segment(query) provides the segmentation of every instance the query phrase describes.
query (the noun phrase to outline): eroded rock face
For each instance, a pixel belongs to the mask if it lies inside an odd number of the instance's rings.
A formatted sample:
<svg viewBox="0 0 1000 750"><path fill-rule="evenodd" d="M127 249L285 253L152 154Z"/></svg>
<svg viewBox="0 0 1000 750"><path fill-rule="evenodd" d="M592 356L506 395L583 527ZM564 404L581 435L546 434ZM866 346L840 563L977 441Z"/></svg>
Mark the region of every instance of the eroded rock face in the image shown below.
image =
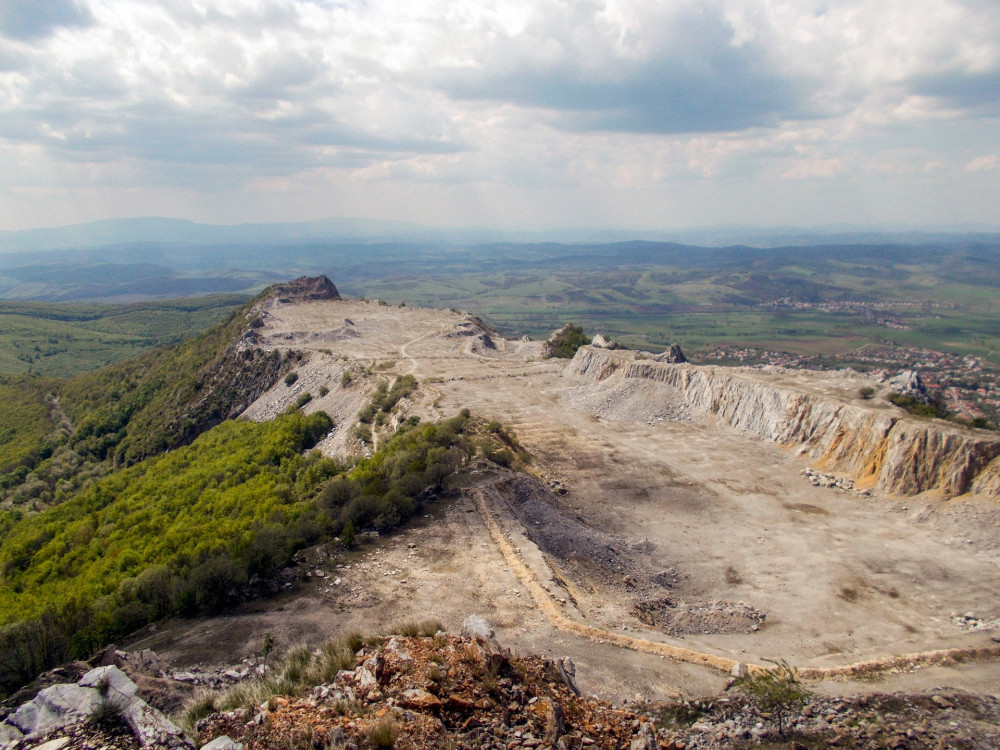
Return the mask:
<svg viewBox="0 0 1000 750"><path fill-rule="evenodd" d="M935 489L948 498L968 492L1000 497L1000 440L942 423L906 418L899 412L875 409L760 381L740 372L685 365L680 367L655 361L631 359L605 350L582 346L571 363L568 372L593 380L613 378L650 380L663 384L690 406L735 429L791 447L799 446L802 454L812 461L821 462L827 471L853 478L854 482L887 494L908 496Z"/></svg>

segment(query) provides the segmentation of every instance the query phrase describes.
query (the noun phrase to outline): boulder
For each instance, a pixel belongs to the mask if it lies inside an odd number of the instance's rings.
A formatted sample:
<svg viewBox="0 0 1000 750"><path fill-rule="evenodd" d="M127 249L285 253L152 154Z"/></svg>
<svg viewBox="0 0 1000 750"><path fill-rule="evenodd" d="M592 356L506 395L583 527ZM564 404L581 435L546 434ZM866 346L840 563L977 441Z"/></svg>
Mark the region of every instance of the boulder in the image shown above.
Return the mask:
<svg viewBox="0 0 1000 750"><path fill-rule="evenodd" d="M605 349L614 350L621 348L620 344L616 341L612 339L608 339L602 334L596 334L592 340L591 345L597 348L601 348Z"/></svg>
<svg viewBox="0 0 1000 750"><path fill-rule="evenodd" d="M478 637L487 640L492 640L495 636L494 631L487 621L478 615L473 614L464 619L461 635L468 638L474 638Z"/></svg>
<svg viewBox="0 0 1000 750"><path fill-rule="evenodd" d="M632 741L630 745L630 750L659 750L660 745L656 737L655 731L651 723L647 722L642 724L636 736Z"/></svg>
<svg viewBox="0 0 1000 750"><path fill-rule="evenodd" d="M30 701L21 705L0 724L0 750L8 750L61 729L86 722L108 706L128 725L141 746L166 750L192 750L194 745L182 730L138 697L136 684L116 666L108 665L89 670L76 684L59 684L43 689Z"/></svg>
<svg viewBox="0 0 1000 750"><path fill-rule="evenodd" d="M911 370L904 370L897 375L887 380L886 385L893 391L901 395L909 396L924 404L929 402L925 387L918 372Z"/></svg>
<svg viewBox="0 0 1000 750"><path fill-rule="evenodd" d="M402 692L398 700L398 704L402 707L421 711L425 711L437 709L443 705L443 701L427 691L420 688L406 689Z"/></svg>
<svg viewBox="0 0 1000 750"><path fill-rule="evenodd" d="M104 697L113 698L131 698L137 694L137 686L127 675L114 665L108 665L95 668L82 677L77 684L81 687L93 688L99 691Z"/></svg>
<svg viewBox="0 0 1000 750"><path fill-rule="evenodd" d="M243 750L244 744L233 741L230 737L224 735L216 738L202 747L201 750Z"/></svg>

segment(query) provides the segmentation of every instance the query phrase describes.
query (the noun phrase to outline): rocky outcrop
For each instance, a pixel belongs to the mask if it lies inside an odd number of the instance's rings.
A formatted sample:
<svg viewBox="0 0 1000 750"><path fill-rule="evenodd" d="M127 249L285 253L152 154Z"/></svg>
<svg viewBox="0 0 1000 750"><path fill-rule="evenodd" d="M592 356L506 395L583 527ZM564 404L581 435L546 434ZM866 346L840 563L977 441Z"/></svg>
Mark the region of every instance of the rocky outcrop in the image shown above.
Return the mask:
<svg viewBox="0 0 1000 750"><path fill-rule="evenodd" d="M613 378L650 380L659 383L690 406L739 431L799 449L818 469L852 478L856 486L896 495L912 495L935 489L947 498L968 492L1000 497L1000 439L939 421L908 418L902 410L869 407L776 385L741 371L642 360L590 347L580 348L567 371L590 380Z"/></svg>
<svg viewBox="0 0 1000 750"><path fill-rule="evenodd" d="M89 725L114 724L126 726L139 747L167 750L189 750L195 746L179 728L138 697L136 684L116 666L105 666L92 669L76 683L53 685L42 690L30 701L18 707L0 723L0 750L9 750L32 747L42 742L56 742L63 737L71 737L86 731Z"/></svg>
<svg viewBox="0 0 1000 750"><path fill-rule="evenodd" d="M680 345L675 343L662 353L654 358L655 361L673 364L684 363L688 361L686 357L681 350Z"/></svg>
<svg viewBox="0 0 1000 750"><path fill-rule="evenodd" d="M591 342L591 346L604 349L615 350L622 348L620 344L616 340L607 338L602 334L599 333L594 336Z"/></svg>
<svg viewBox="0 0 1000 750"><path fill-rule="evenodd" d="M926 390L919 373L913 370L905 370L890 378L879 379L879 382L883 382L893 391L901 395L911 397L923 404L930 403Z"/></svg>
<svg viewBox="0 0 1000 750"><path fill-rule="evenodd" d="M338 300L342 299L334 283L325 274L315 277L300 277L290 282L273 285L269 291L268 297L272 298L281 303L301 302L331 300Z"/></svg>

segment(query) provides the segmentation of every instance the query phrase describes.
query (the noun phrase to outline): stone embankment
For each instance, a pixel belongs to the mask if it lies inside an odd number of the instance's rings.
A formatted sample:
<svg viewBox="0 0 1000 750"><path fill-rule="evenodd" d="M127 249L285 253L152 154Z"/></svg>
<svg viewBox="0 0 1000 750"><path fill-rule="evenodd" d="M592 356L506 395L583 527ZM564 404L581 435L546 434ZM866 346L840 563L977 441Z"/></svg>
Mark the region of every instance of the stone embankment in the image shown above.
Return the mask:
<svg viewBox="0 0 1000 750"><path fill-rule="evenodd" d="M906 497L934 489L947 498L966 493L1000 498L1000 438L945 422L912 417L896 407L877 408L775 384L747 372L686 364L671 364L636 358L636 354L581 346L566 372L591 381L607 382L609 387L628 380L650 381L663 385L665 398L679 401L738 431L772 441L787 447L796 447L818 470L850 478L856 487Z"/></svg>

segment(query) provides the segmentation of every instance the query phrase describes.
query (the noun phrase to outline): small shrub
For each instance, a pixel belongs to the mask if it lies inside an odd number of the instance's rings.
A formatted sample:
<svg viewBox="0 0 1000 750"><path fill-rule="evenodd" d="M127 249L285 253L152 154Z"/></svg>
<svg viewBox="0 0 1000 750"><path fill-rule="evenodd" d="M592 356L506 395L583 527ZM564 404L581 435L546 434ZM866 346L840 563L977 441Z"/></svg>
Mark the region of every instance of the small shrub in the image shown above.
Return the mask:
<svg viewBox="0 0 1000 750"><path fill-rule="evenodd" d="M858 397L864 400L868 400L872 398L875 393L875 389L870 386L865 386L858 389Z"/></svg>
<svg viewBox="0 0 1000 750"><path fill-rule="evenodd" d="M298 373L293 371L288 373L285 377L283 382L286 386L290 386L294 384L298 379Z"/></svg>
<svg viewBox="0 0 1000 750"><path fill-rule="evenodd" d="M784 719L802 707L807 701L810 694L807 688L799 681L796 669L788 665L785 660L773 662L774 668L749 673L738 681L737 685L750 699L754 709L762 718L770 717L777 721L779 735L784 735Z"/></svg>
<svg viewBox="0 0 1000 750"><path fill-rule="evenodd" d="M214 690L197 694L186 704L180 716L179 722L182 728L194 735L197 722L219 711L217 704L220 695Z"/></svg>
<svg viewBox="0 0 1000 750"><path fill-rule="evenodd" d="M371 729L367 732L367 738L374 748L378 748L382 750L387 750L394 747L396 739L398 735L398 729L395 718L389 714L379 719Z"/></svg>
<svg viewBox="0 0 1000 750"><path fill-rule="evenodd" d="M329 389L326 385L322 385L319 389L318 393L320 397L324 397L329 393Z"/></svg>
<svg viewBox="0 0 1000 750"><path fill-rule="evenodd" d="M910 395L893 392L888 395L888 401L914 415L941 418L946 418L949 414L947 410L938 402L932 399L927 403L923 403Z"/></svg>
<svg viewBox="0 0 1000 750"><path fill-rule="evenodd" d="M89 717L91 724L110 732L118 731L124 727L125 723L124 711L129 701L127 696L114 692L106 678L96 686L101 696L101 700L94 708Z"/></svg>
<svg viewBox="0 0 1000 750"><path fill-rule="evenodd" d="M355 653L365 646L366 642L366 638L361 633L354 631L345 636L343 640L346 646L350 649L352 653Z"/></svg>
<svg viewBox="0 0 1000 750"><path fill-rule="evenodd" d="M353 379L352 373L345 370L341 377L341 387L345 388L349 386Z"/></svg>
<svg viewBox="0 0 1000 750"><path fill-rule="evenodd" d="M354 524L351 520L347 520L343 526L340 535L341 541L345 547L350 548L354 546L356 539L356 532Z"/></svg>
<svg viewBox="0 0 1000 750"><path fill-rule="evenodd" d="M498 450L494 450L487 445L484 449L484 457L502 467L509 468L515 463L515 457L513 453L505 448Z"/></svg>
<svg viewBox="0 0 1000 750"><path fill-rule="evenodd" d="M301 682L306 674L312 661L312 655L308 647L303 644L299 644L289 649L284 658L284 664L282 665L281 678L285 679L293 683Z"/></svg>
<svg viewBox="0 0 1000 750"><path fill-rule="evenodd" d="M318 684L326 684L332 682L339 671L353 668L355 661L355 651L351 649L349 644L345 639L327 642L322 648L311 672L309 681Z"/></svg>
<svg viewBox="0 0 1000 750"><path fill-rule="evenodd" d="M559 358L572 358L580 347L588 342L588 338L582 327L570 324L559 335L554 337L550 342L550 346L551 356Z"/></svg>
<svg viewBox="0 0 1000 750"><path fill-rule="evenodd" d="M308 392L304 392L297 397L295 404L296 408L301 408L307 404L312 400L312 395Z"/></svg>
<svg viewBox="0 0 1000 750"><path fill-rule="evenodd" d="M665 727L678 728L688 727L696 723L703 713L699 702L679 701L661 707L656 710L651 711L658 720L658 724Z"/></svg>

